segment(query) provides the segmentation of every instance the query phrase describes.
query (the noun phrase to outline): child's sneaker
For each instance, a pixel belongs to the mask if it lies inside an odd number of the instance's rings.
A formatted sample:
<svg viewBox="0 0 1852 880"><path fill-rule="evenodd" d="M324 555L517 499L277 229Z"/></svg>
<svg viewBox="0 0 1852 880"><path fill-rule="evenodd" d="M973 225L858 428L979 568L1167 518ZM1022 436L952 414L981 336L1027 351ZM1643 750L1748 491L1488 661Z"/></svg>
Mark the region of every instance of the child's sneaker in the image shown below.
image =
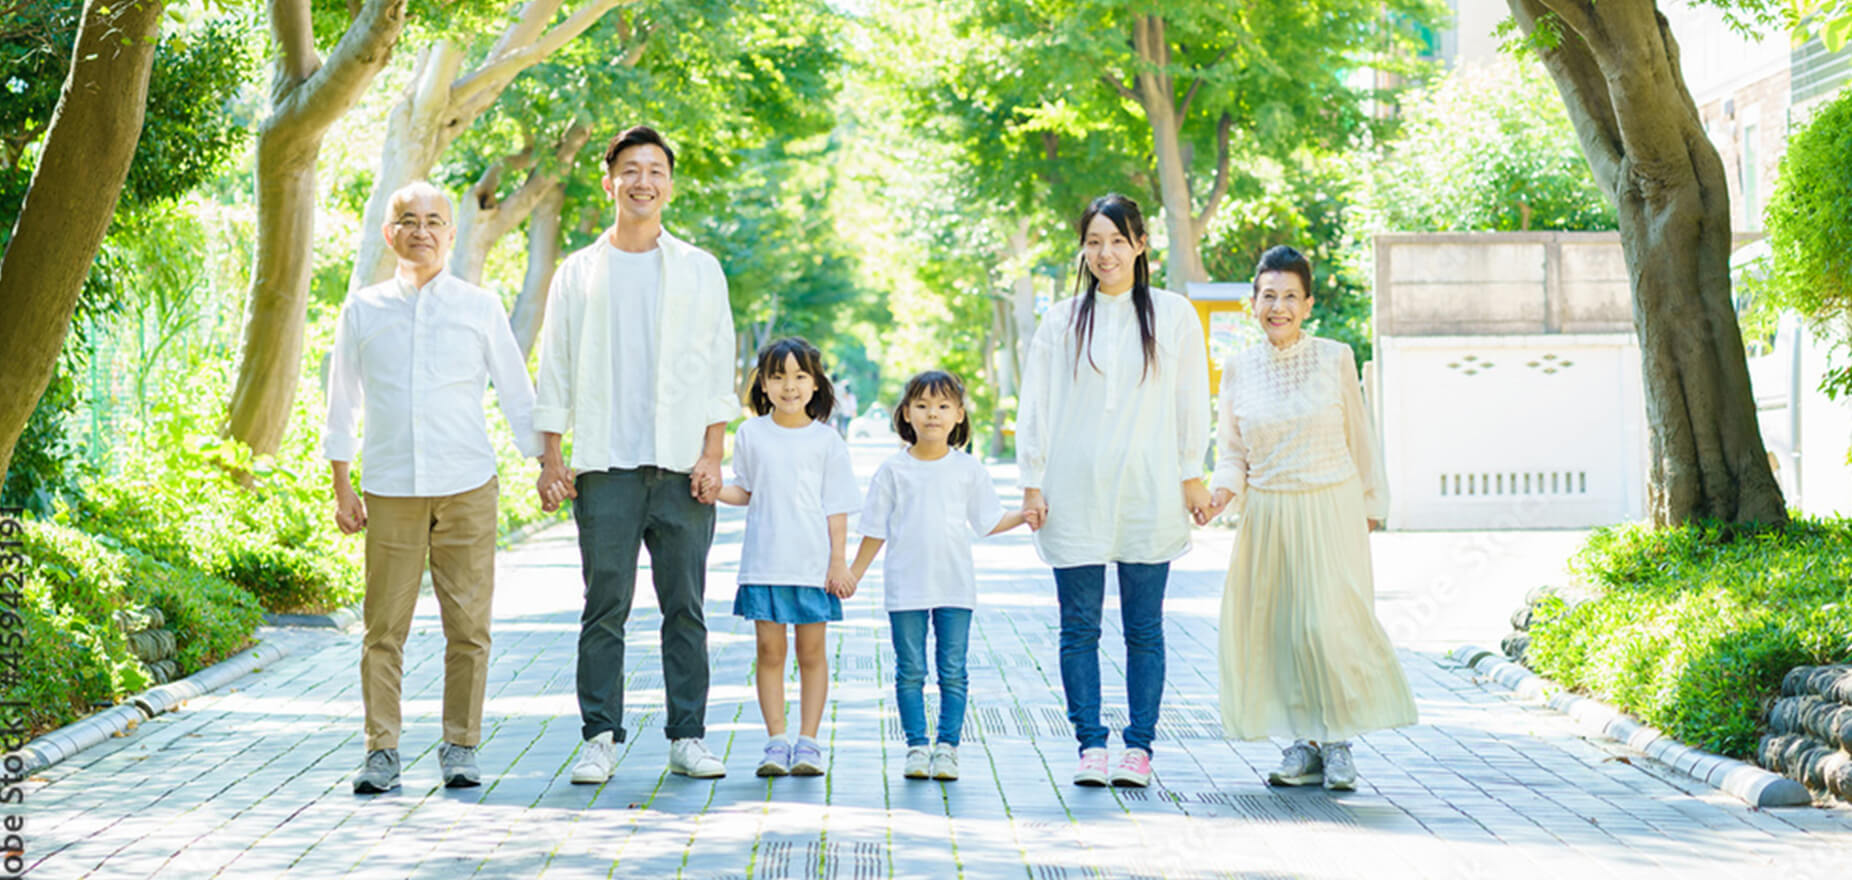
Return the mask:
<svg viewBox="0 0 1852 880"><path fill-rule="evenodd" d="M1151 776L1150 755L1145 749L1133 747L1125 751L1120 762L1111 772L1110 781L1114 786L1129 787L1144 787L1148 785Z"/></svg>
<svg viewBox="0 0 1852 880"><path fill-rule="evenodd" d="M821 748L813 738L801 737L793 748L792 753L793 762L788 770L791 776L819 776L825 773Z"/></svg>
<svg viewBox="0 0 1852 880"><path fill-rule="evenodd" d="M790 743L785 739L781 737L769 740L764 748L762 759L756 771L757 777L778 777L787 775L792 758Z"/></svg>
<svg viewBox="0 0 1852 880"><path fill-rule="evenodd" d="M959 778L957 750L955 746L949 743L940 742L934 747L931 758L930 771L933 779L944 781L953 781Z"/></svg>
<svg viewBox="0 0 1852 880"><path fill-rule="evenodd" d="M1079 764L1073 778L1073 784L1087 786L1105 786L1108 781L1107 769L1108 757L1106 748L1091 748L1082 750Z"/></svg>
<svg viewBox="0 0 1852 880"><path fill-rule="evenodd" d="M924 746L913 746L908 748L905 760L903 774L905 778L914 779L924 779L929 778L930 774L929 768L931 756L930 750Z"/></svg>

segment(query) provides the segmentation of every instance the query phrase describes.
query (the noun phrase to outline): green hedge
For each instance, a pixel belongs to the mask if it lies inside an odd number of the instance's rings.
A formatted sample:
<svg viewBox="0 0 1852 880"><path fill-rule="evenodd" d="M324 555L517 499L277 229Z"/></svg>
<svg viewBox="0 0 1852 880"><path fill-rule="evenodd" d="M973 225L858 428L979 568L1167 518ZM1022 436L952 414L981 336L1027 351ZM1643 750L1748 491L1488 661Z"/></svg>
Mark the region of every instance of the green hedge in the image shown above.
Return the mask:
<svg viewBox="0 0 1852 880"><path fill-rule="evenodd" d="M190 674L243 648L262 619L262 611L250 593L209 574L170 565L142 553L115 550L92 536L60 524L25 522L21 550L29 562L19 612L24 630L18 677L0 688L0 698L26 705L25 720L34 734L63 725L151 686L113 614L120 609L152 605L160 609L179 642L177 661L182 674Z"/></svg>
<svg viewBox="0 0 1852 880"><path fill-rule="evenodd" d="M1534 669L1570 688L1597 696L1690 745L1751 760L1768 704L1777 696L1782 676L1795 665L1852 662L1852 519L1797 519L1784 528L1751 531L1702 523L1657 530L1638 524L1598 529L1571 563L1572 574L1595 596L1574 606L1552 596L1537 608L1527 661Z"/></svg>

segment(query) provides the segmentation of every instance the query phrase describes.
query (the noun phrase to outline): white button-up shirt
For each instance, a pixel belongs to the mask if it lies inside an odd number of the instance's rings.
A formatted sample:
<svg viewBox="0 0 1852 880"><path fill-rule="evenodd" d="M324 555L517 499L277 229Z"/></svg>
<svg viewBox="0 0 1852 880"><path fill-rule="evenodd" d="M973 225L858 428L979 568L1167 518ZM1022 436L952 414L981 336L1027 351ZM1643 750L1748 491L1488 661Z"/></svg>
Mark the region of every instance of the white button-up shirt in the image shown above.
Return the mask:
<svg viewBox="0 0 1852 880"><path fill-rule="evenodd" d="M484 391L491 380L520 452L527 457L539 456L542 446L533 426L534 394L523 359L498 297L443 271L420 289L397 277L352 293L345 302L338 320L329 374L329 405L323 438L326 459L350 462L359 451L363 459L362 488L371 494L400 497L439 497L478 488L496 474L497 458L485 428ZM365 439L362 447L359 428L364 411Z"/></svg>
<svg viewBox="0 0 1852 880"><path fill-rule="evenodd" d="M1182 556L1189 546L1190 523L1181 484L1184 479L1202 477L1208 444L1209 402L1206 347L1201 323L1192 304L1180 295L1152 289L1156 358L1146 373L1137 320L1130 293L1096 297L1090 359L1082 352L1076 365L1072 313L1080 297L1060 301L1048 309L1034 337L1024 370L1017 424L1017 451L1022 487L1041 489L1048 509L1045 525L1034 534L1038 552L1052 567L1065 567L1113 562L1160 563Z"/></svg>
<svg viewBox="0 0 1852 880"><path fill-rule="evenodd" d="M642 446L621 436L628 432L652 432L654 466L677 472L691 472L703 449L706 426L730 421L742 411L734 385L736 345L725 275L714 256L664 231L659 235L659 293L654 323L655 356L641 349L614 350L613 322L637 319L637 311L618 301L623 261L611 258L616 249L604 237L567 257L552 279L542 332L534 423L538 431L572 435L570 466L575 472L637 467L632 451ZM617 419L619 387L637 376L650 376L653 417L642 423Z"/></svg>

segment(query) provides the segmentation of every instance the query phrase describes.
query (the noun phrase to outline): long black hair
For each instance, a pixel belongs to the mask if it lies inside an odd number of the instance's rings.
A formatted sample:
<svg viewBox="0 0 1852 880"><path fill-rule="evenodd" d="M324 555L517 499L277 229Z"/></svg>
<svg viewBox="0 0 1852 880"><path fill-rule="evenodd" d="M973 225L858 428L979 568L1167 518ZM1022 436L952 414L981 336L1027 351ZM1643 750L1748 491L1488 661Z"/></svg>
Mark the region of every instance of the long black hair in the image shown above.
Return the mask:
<svg viewBox="0 0 1852 880"><path fill-rule="evenodd" d="M755 413L762 415L772 412L774 406L764 387L764 380L771 375L784 371L787 358L795 358L799 369L813 377L815 392L804 410L814 420L825 421L830 417L835 403L833 389L823 365L821 351L801 337L787 337L772 341L764 346L758 354L749 392L749 402Z"/></svg>
<svg viewBox="0 0 1852 880"><path fill-rule="evenodd" d="M1097 371L1090 345L1094 329L1095 295L1100 282L1087 264L1084 248L1089 226L1097 216L1107 216L1120 233L1137 246L1147 243L1146 229L1141 210L1134 200L1119 193L1109 193L1093 200L1080 218L1077 229L1083 251L1076 277L1076 295L1080 301L1073 311L1072 324L1075 340L1075 370L1077 374L1081 353L1085 352L1088 362ZM1134 277L1131 294L1138 321L1143 359L1140 381L1155 368L1156 355L1155 314L1149 279L1148 247L1140 251L1134 262Z"/></svg>
<svg viewBox="0 0 1852 880"><path fill-rule="evenodd" d="M913 376L906 385L901 399L893 412L892 428L909 446L918 442L917 432L903 415L913 400L932 394L948 398L958 403L961 408L966 410L966 417L953 427L948 436L948 446L963 450L969 442L970 427L969 408L966 404L964 385L958 377L946 371L938 370L929 370Z"/></svg>

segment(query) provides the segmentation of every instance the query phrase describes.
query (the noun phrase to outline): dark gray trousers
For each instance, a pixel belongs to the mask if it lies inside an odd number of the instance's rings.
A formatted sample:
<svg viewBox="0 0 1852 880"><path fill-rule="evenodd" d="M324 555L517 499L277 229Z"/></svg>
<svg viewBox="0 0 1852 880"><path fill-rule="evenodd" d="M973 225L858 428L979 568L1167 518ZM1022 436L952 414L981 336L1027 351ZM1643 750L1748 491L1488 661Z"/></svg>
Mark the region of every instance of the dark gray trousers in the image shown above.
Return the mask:
<svg viewBox="0 0 1852 880"><path fill-rule="evenodd" d="M586 587L577 658L577 692L585 740L609 730L617 741L624 742L623 705L625 625L631 609L641 545L648 547L656 595L662 616L660 635L666 699L665 735L672 739L704 736L709 677L706 628L703 609L706 559L715 531L715 508L690 497L690 475L653 467L581 473L575 483L578 496L573 505Z"/></svg>

